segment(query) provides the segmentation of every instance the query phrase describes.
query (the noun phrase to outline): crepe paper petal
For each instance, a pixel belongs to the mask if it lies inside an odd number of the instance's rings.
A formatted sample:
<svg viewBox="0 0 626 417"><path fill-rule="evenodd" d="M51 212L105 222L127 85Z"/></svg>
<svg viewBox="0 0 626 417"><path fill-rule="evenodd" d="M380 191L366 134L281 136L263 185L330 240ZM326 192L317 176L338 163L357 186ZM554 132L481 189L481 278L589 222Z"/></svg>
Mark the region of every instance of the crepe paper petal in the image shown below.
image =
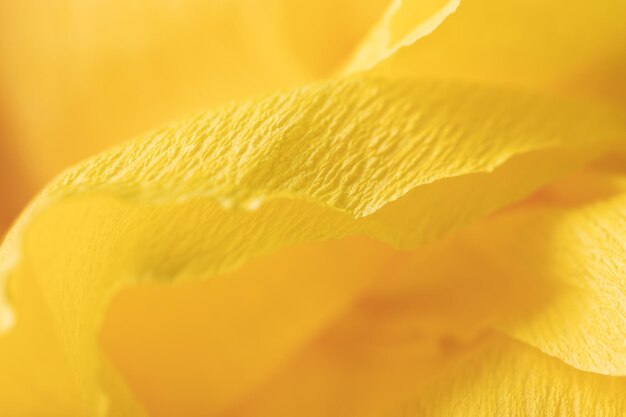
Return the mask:
<svg viewBox="0 0 626 417"><path fill-rule="evenodd" d="M526 201L447 240L422 249L394 270L393 276L373 289L370 304L380 314L411 318L423 328L447 332L462 338L472 338L486 327L494 327L551 355L581 370L611 375L626 376L626 301L624 248L626 195L626 177L613 174L585 172L546 188Z"/></svg>
<svg viewBox="0 0 626 417"><path fill-rule="evenodd" d="M626 412L626 379L588 373L572 368L560 361L524 344L496 335L488 335L469 352L462 355L443 372L431 379L419 393L384 415L393 416L414 416L451 417L472 415L477 417L500 416L520 417L531 416L565 416L620 417Z"/></svg>
<svg viewBox="0 0 626 417"><path fill-rule="evenodd" d="M546 191L540 207L525 206L498 219L472 237L472 242L496 269L515 277L519 283L529 278L550 283L555 287L550 302L503 321L498 327L513 337L530 344L551 355L579 369L610 375L626 375L626 268L626 176L608 181L601 178L577 181ZM584 204L580 201L593 195L619 191L618 195Z"/></svg>
<svg viewBox="0 0 626 417"><path fill-rule="evenodd" d="M21 301L18 309L20 325L13 327L10 333L2 335L0 339L0 360L1 364L0 383L2 390L0 397L0 408L4 414L18 417L63 415L72 416L86 415L77 398L77 390L72 379L72 374L68 371L69 365L57 341L54 329L50 324L49 312L43 301L40 290L35 280L24 276L13 296Z"/></svg>
<svg viewBox="0 0 626 417"><path fill-rule="evenodd" d="M516 218L521 207L491 220L487 220L453 238L420 249L412 253L399 254L370 289L354 301L348 312L331 323L254 390L245 395L226 415L247 416L291 415L299 409L298 415L385 415L385 409L419 388L429 392L434 377L453 364L455 369L466 364L459 361L469 355L464 351L484 337L485 330L507 318L515 317L536 324L547 317L540 312L545 308L558 309L564 306L557 300L568 293L568 288L558 287L558 277L525 273L518 265L530 262L526 256L516 257L521 251L513 251L514 262L501 268L494 256L486 256L483 246L476 243L504 218ZM618 178L591 175L586 181L577 176L547 190L553 197L551 206L556 199L553 189L559 192L558 200L568 211L567 217L580 210L580 204L595 207L596 200L612 206L626 188L626 181ZM540 393L526 393L537 407L548 407L547 415L561 415L582 401L569 384L562 386L556 381L553 390L565 400L542 405L546 398ZM588 340L598 340L599 346L608 341L616 358L622 357L623 331L616 330L609 339L592 331ZM543 222L524 224L528 229L548 235L560 221L558 217L547 224ZM507 251L510 241L517 245L519 235L514 228L496 239ZM510 414L537 415L538 411L518 411L513 403L496 403L500 412L492 415L509 415L503 407L512 407ZM626 379L605 378L615 395L625 388ZM573 345L568 348L597 355L607 355L597 346ZM606 401L608 415L619 415L625 401ZM619 305L624 292L614 291L609 297L604 294L605 303ZM438 410L439 403L429 394L422 397L428 410ZM128 316L141 291L135 288L135 295L124 300ZM604 308L595 318L615 317L621 311ZM604 380L572 369L566 373L581 375L581 380ZM452 407L463 403L462 393L448 398ZM536 353L538 364L561 361ZM582 293L578 301L582 306L595 295ZM582 193L579 188L567 189L571 185L596 185ZM153 301L168 299L163 289ZM543 198L541 203L532 200L536 210L547 203ZM140 318L136 318L138 324L127 332L140 331ZM535 350L517 343L506 343L530 351ZM563 341L562 335L557 333L551 341ZM552 270L554 265L546 262L545 269ZM406 409L417 410L411 401ZM552 409L555 405L563 409L560 413ZM572 342L577 338L569 336L564 339ZM168 335L162 335L162 340L167 344ZM446 398L444 410L450 412ZM153 316L143 311L143 318ZM584 327L577 334L590 331ZM618 244L610 250L621 250ZM482 393L483 398L490 398L489 394ZM582 323L574 321L572 328ZM569 367L560 363L561 370ZM520 238L521 245L529 243ZM422 410L422 415L432 415ZM615 287L614 282L606 287Z"/></svg>
<svg viewBox="0 0 626 417"><path fill-rule="evenodd" d="M553 301L567 295L552 276L508 273L516 264L529 262L526 258L514 259L510 267L494 268L495 262L473 241L490 232L494 220L486 220L462 233L412 252L384 253L388 260L383 269L369 267L379 248L366 252L354 242L333 243L324 257L311 263L294 255L295 251L279 251L261 262L252 262L236 273L205 283L183 283L173 287L160 284L144 285L124 291L115 298L103 331L105 349L154 415L168 415L177 409L190 413L209 414L219 405L230 404L234 415L246 412L262 416L261 409L280 416L300 407L315 416L330 407L339 415L373 415L414 388L415 376L435 371L453 356L448 346L460 348L478 338L487 329L526 320L536 325L543 316L532 313L561 308ZM620 179L585 173L543 190L540 194L560 192L559 202L567 202L567 211L599 199L609 199L620 193ZM329 281L355 279L346 267L356 260L376 276L364 275L358 291L332 290L333 294L341 293L343 309L335 309L331 315L319 315L315 328L303 326L301 320L334 304L331 297L310 288ZM574 345L568 348L587 352L589 356L609 358L620 349L619 331L612 331L611 340L598 335L599 346L612 343L608 349ZM279 347L277 334L292 333L292 326L301 331L299 339ZM256 373L250 370L269 357L266 345L272 344L272 365ZM230 317L225 330L214 324L215 317ZM534 196L518 208L546 203ZM363 357L368 358L358 366L366 367L352 373L350 366ZM198 388L194 390L177 390L185 381ZM593 298L594 294L581 294L580 305ZM515 242L515 229L502 236ZM544 233L553 229L544 223L538 223ZM158 351L145 352L148 346L161 346ZM342 265L341 279L332 270ZM554 340L576 340L556 334ZM300 302L293 304L283 300L296 298ZM596 318L608 316L606 308ZM248 283L239 284L242 277L248 277ZM277 394L288 398L277 402ZM285 386L291 386L299 392L293 393ZM506 248L509 242L493 246ZM283 383L274 381L279 374ZM245 387L241 380L251 381Z"/></svg>
<svg viewBox="0 0 626 417"><path fill-rule="evenodd" d="M0 338L0 386L2 393L0 397L0 410L7 415L18 417L47 416L53 417L62 415L72 417L99 415L141 417L145 415L142 408L129 391L126 382L120 379L115 369L103 357L99 365L100 377L99 383L109 393L107 402L104 398L99 398L92 404L85 402L83 397L85 388L79 386L72 368L71 352L64 352L58 339L50 310L41 294L39 286L35 279L27 275L12 287L12 299L18 301L16 324L11 331Z"/></svg>
<svg viewBox="0 0 626 417"><path fill-rule="evenodd" d="M415 187L466 174L492 171L517 155L556 150L574 151L582 149L603 152L623 145L626 125L619 109L471 84L356 77L329 81L226 106L218 111L206 112L150 134L146 138L109 151L66 173L49 188L45 195L56 198L79 194L85 190L116 194L137 200L171 199L165 192L178 198L210 197L224 206L253 209L265 200L280 197L296 197L329 206L358 218L371 214Z"/></svg>
<svg viewBox="0 0 626 417"><path fill-rule="evenodd" d="M146 280L168 281L206 277L231 270L249 259L266 255L282 246L362 234L385 237L402 234L411 236L411 244L430 240L463 225L459 218L469 222L518 199L611 148L623 138L624 122L619 112L529 95L455 84L360 78L332 81L235 105L198 116L101 155L65 173L40 194L7 237L0 251L0 281L10 280L10 295L17 308L16 328L20 326L19 308L29 309L28 295L19 288L31 279L39 286L50 332L57 341L59 354L66 357L69 388L88 410L104 410L106 403L100 390L100 354L95 340L111 296L122 288ZM394 222L383 206L412 191L418 192L425 187L438 187L437 193L451 196L447 204L458 208L447 212L451 217L402 205L410 194L396 203L415 224ZM503 179L492 179L528 167L529 158L555 165L548 171L537 170L526 177L509 178L507 192L501 195ZM477 174L473 198L490 202L476 206L461 199L457 180Z"/></svg>
<svg viewBox="0 0 626 417"><path fill-rule="evenodd" d="M116 1L91 3L66 0L46 3L36 1L4 2L0 8L0 89L10 115L12 159L22 159L33 182L28 189L28 197L69 165L137 135L195 111L252 95L298 85L327 75L344 60L381 14L387 1L314 1L272 0L260 2L243 0L231 1Z"/></svg>
<svg viewBox="0 0 626 417"><path fill-rule="evenodd" d="M514 85L524 88L557 90L564 94L579 94L626 104L626 82L622 75L626 66L626 26L622 23L626 12L626 3L620 0L603 0L592 3L564 1L516 0L503 2L488 0L473 0L461 3L457 11L444 21L436 31L408 48L401 49L390 59L383 61L376 72L387 75L472 80L486 83Z"/></svg>
<svg viewBox="0 0 626 417"><path fill-rule="evenodd" d="M369 34L355 52L353 57L344 68L345 74L369 69L392 55L401 48L412 44L431 33L459 6L460 0L429 0L425 1L405 0L393 0L377 25L373 27Z"/></svg>
<svg viewBox="0 0 626 417"><path fill-rule="evenodd" d="M423 248L396 263L356 306L353 312L320 336L237 408L238 415L287 415L299 406L314 416L323 412L333 415L423 415L444 416L471 415L579 415L620 416L626 409L626 379L588 374L574 368L623 376L626 347L623 336L626 331L624 277L624 218L626 178L586 173L549 187L523 205L484 222L451 239ZM506 341L499 335L478 350L480 361L464 351L494 323L509 334L559 358L555 359L517 342ZM407 386L425 391L387 414L379 412L396 395L405 395ZM516 370L518 350L537 359ZM491 378L503 390L501 395L481 386L484 378ZM463 371L476 367L482 372L476 377ZM289 387L293 381L306 381L293 390ZM495 369L485 367L492 360L496 360ZM355 319L361 324L360 331L354 328ZM430 344L430 351L416 348ZM510 397L518 392L522 399ZM467 387L456 392L455 386ZM278 395L288 400L277 401ZM450 368L438 377L442 369ZM566 381L558 379L564 373Z"/></svg>

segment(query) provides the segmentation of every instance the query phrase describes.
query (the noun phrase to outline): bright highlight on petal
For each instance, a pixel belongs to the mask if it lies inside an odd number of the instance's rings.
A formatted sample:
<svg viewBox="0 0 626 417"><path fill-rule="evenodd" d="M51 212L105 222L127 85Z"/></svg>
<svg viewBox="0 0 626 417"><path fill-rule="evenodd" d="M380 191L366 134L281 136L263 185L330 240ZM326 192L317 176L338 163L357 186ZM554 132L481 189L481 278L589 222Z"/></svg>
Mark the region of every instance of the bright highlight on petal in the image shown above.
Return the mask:
<svg viewBox="0 0 626 417"><path fill-rule="evenodd" d="M346 66L344 72L349 73L361 70L368 70L391 56L401 48L412 44L421 38L431 33L459 6L460 0L430 0L426 1L404 0L392 0L381 20L372 30L364 40L361 46L355 52L354 56Z"/></svg>

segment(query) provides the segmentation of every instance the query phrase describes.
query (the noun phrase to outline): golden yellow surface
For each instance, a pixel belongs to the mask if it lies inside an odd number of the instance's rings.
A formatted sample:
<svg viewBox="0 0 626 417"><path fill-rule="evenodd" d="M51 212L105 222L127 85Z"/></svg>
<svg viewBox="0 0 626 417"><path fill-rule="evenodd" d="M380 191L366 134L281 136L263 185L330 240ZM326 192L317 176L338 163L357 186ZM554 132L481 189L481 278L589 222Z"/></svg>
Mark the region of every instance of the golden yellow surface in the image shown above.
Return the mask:
<svg viewBox="0 0 626 417"><path fill-rule="evenodd" d="M0 6L0 183L3 193L0 227L5 227L28 196L48 182L7 231L0 252L0 416L31 417L48 416L339 416L626 416L626 96L622 72L626 48L626 3L619 1L578 2L525 0L405 1L162 1L154 2L3 2Z"/></svg>

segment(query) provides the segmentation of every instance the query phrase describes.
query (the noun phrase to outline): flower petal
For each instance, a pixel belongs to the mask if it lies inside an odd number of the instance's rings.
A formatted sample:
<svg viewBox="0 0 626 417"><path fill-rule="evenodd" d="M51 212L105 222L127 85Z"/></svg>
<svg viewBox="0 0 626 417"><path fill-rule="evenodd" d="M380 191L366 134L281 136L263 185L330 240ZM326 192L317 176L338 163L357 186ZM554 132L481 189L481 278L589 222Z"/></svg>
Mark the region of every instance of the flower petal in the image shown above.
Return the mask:
<svg viewBox="0 0 626 417"><path fill-rule="evenodd" d="M472 337L486 327L494 327L551 355L581 370L611 375L626 376L626 288L624 282L626 260L623 237L625 233L626 177L613 173L585 172L550 186L520 205L510 208L490 219L485 220L449 239L422 249L395 271L393 278L372 289L376 310L401 316L412 316L419 322L433 323L432 328L443 329L458 336Z"/></svg>
<svg viewBox="0 0 626 417"><path fill-rule="evenodd" d="M573 217L580 208L567 207L564 213L552 213L552 205L528 210L526 201L523 206L482 222L460 234L412 252L387 253L382 246L371 251L346 241L325 246L325 262L310 262L281 250L260 265L253 263L243 269L250 278L241 292L237 274L218 281L231 291L215 291L216 284L185 284L173 288L162 286L137 287L116 298L105 328L106 344L124 375L128 375L156 416L183 408L190 413L209 414L213 407L231 404L232 412L254 415L292 415L300 407L313 416L332 410L338 415L375 415L430 378L487 329L497 327L522 340L512 330L539 329L539 337L527 341L579 368L609 373L623 366L623 296L616 276L595 274L604 280L605 294L582 291L574 295L558 281L571 272L545 259L553 250L542 251L563 218ZM563 200L581 199L578 204L594 205L597 199L610 203L618 191L611 177L581 179L577 176L555 187ZM571 241L566 248L582 265L587 247ZM191 375L198 379L199 392L176 390ZM301 336L280 347L274 334L289 334L296 328ZM621 248L609 240L598 245L606 258ZM271 356L263 354L266 343L271 344L272 359L259 373L250 370ZM333 285L332 296L311 289L310 285ZM357 280L357 290L345 291L336 283ZM324 315L337 295L341 294L341 308ZM518 232L519 211L533 220L523 223L525 234ZM227 330L217 327L213 317L229 317ZM193 362L193 372L180 366L180 355ZM313 327L302 324L313 312L320 312ZM151 345L161 346L163 351L140 355ZM571 314L567 300L585 314ZM149 370L157 369L168 377L159 379ZM293 297L299 300L295 306L280 300ZM350 266L355 262L369 272L365 274ZM238 346L255 346L253 353L245 349L238 353ZM541 219L535 213L545 210L552 215ZM576 184L575 193L568 192L566 184ZM594 185L582 195L580 185ZM233 332L248 327L254 319L253 330ZM555 345L561 348L555 354L548 349ZM240 383L254 373L246 387ZM597 310L585 308L600 301ZM567 326L552 318L571 321ZM329 260L334 252L341 262ZM145 326L149 320L155 320L158 325ZM587 224L578 227L582 232L591 226ZM182 324L194 316L194 324ZM521 237L535 234L533 241ZM553 194L552 187L541 192ZM238 407L234 398L243 400ZM236 380L223 383L234 375Z"/></svg>
<svg viewBox="0 0 626 417"><path fill-rule="evenodd" d="M14 303L28 310L31 302L20 298L20 286L32 279L40 287L51 333L57 341L59 354L68 361L69 378L86 408L94 412L104 410L99 380L100 358L96 338L109 300L120 288L145 280L171 280L206 277L231 270L247 260L267 254L282 246L364 233L393 241L395 236L410 236L410 240L395 243L409 245L432 240L523 196L608 150L623 138L624 123L619 112L529 95L454 84L359 78L324 83L227 107L219 111L201 115L104 154L65 173L45 190L11 231L0 250L0 281L10 280ZM438 213L414 195L438 195L447 211Z"/></svg>
<svg viewBox="0 0 626 417"><path fill-rule="evenodd" d="M431 33L452 13L457 9L461 0L434 0L420 1L410 0L406 1L400 0L393 0L379 22L364 40L344 69L346 73L369 69L391 56L401 48L412 44L421 38Z"/></svg>
<svg viewBox="0 0 626 417"><path fill-rule="evenodd" d="M360 333L349 333L338 340L331 335L321 338L293 362L290 367L276 375L270 384L250 396L229 414L237 417L254 416L260 417L300 415L313 417L321 415L336 416L354 415L371 416L485 416L585 416L620 417L626 410L626 401L623 394L626 389L626 379L588 373L576 369L527 345L497 334L488 334L467 346L441 344L413 335L411 339L386 343L383 337L376 339L375 330L362 328Z"/></svg>
<svg viewBox="0 0 626 417"><path fill-rule="evenodd" d="M10 114L12 135L6 138L15 148L12 158L22 160L33 182L29 195L67 166L124 140L193 111L251 95L297 85L329 74L344 61L382 12L386 0L359 2L354 0L316 1L269 0L261 3L247 0L227 1L187 0L183 1L87 2L67 0L45 3L36 1L4 2L0 7L0 88Z"/></svg>
<svg viewBox="0 0 626 417"><path fill-rule="evenodd" d="M450 239L423 249L397 269L393 277L372 290L378 311L403 316L413 316L417 321L434 323L431 327L466 337L474 336L486 327L494 327L551 355L579 369L610 375L626 376L626 288L624 282L626 260L623 237L625 233L626 178L617 174L603 174L587 172L546 188L521 205L508 209L491 219L485 220Z"/></svg>
<svg viewBox="0 0 626 417"><path fill-rule="evenodd" d="M626 104L626 84L622 75L626 66L626 26L622 23L626 12L626 3L620 0L599 0L592 4L580 1L554 0L514 0L508 1L472 0L462 2L457 11L452 15L433 33L412 46L401 50L390 59L383 61L377 70L379 74L473 80L493 84L509 84L527 88L556 90L564 94L581 94Z"/></svg>
<svg viewBox="0 0 626 417"><path fill-rule="evenodd" d="M312 335L319 333L343 314L375 279L380 277L395 258L401 256L387 245L367 239L352 238L286 248L260 260L250 262L240 269L202 282L186 282L175 285L161 284L144 284L125 290L114 298L101 333L104 350L148 410L151 416L194 415L220 415L245 394L258 386L295 352L308 343Z"/></svg>
<svg viewBox="0 0 626 417"><path fill-rule="evenodd" d="M527 342L579 369L611 375L626 375L626 269L626 177L606 178L600 177L583 180L579 178L545 191L543 202L536 207L527 206L499 218L471 238L472 242L495 267L522 282L529 277L551 283L555 288L553 299L543 307L534 309L497 326L517 339ZM593 193L614 192L615 196L569 207Z"/></svg>
<svg viewBox="0 0 626 417"><path fill-rule="evenodd" d="M467 415L466 407L476 415L545 415L595 415L620 416L626 404L622 398L626 379L608 378L580 371L525 345L494 334L484 339L485 329L497 323L511 334L511 322L539 330L539 337L529 341L543 349L555 345L562 349L556 356L570 362L572 357L603 366L601 373L620 366L624 356L624 290L619 288L623 269L612 274L600 269L589 277L603 281L589 286L603 289L602 295L580 290L572 300L569 288L558 285L560 280L576 277L571 266L555 264L548 257L556 252L544 243L561 234L563 224L589 211L609 210L595 213L601 221L612 222L611 210L624 207L623 193L626 181L592 175L583 182L578 176L541 192L551 195L551 200L531 201L483 222L465 232L397 259L376 284L354 301L352 309L328 326L230 411L236 416L319 415ZM599 265L619 264L623 251L622 245L609 237L603 241L578 239L560 241L564 259L574 259L588 271ZM598 222L577 223L577 230L586 237L588 230L597 230ZM493 379L506 392L496 396L487 388ZM554 203L567 203L558 214L554 212ZM403 407L384 413L395 402L403 403ZM523 223L524 230L518 222L523 215L533 220ZM581 193L580 184L595 186ZM589 246L601 254L586 255ZM588 315L574 314L576 305ZM597 304L597 309L585 309L590 303ZM622 236L622 228L609 232ZM578 280L583 283L586 277L578 274ZM571 323L563 326L563 319L569 319ZM408 394L418 392L417 400ZM542 383L544 377L552 383Z"/></svg>
<svg viewBox="0 0 626 417"><path fill-rule="evenodd" d="M387 415L447 417L472 415L477 417L498 416L520 417L529 416L568 416L619 417L626 413L626 379L592 374L577 370L528 346L501 336L491 335L481 342L470 352L460 357L444 371L429 381L429 386L419 392L417 396L404 402L402 406L390 411Z"/></svg>

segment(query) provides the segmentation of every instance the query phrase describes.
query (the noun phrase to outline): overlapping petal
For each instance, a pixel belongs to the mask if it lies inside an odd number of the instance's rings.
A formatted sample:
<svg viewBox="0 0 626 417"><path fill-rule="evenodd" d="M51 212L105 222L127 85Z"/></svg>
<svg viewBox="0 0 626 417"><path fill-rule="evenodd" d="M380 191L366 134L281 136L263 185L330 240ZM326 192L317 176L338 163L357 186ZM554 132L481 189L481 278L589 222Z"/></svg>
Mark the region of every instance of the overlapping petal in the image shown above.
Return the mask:
<svg viewBox="0 0 626 417"><path fill-rule="evenodd" d="M471 0L465 2L433 33L411 47L402 49L390 59L383 62L374 70L382 74L471 80L492 84L513 85L523 88L557 91L566 95L578 95L625 104L626 100L626 85L622 76L625 67L626 31L622 19L626 12L626 5L621 0L604 0L592 4L576 1L515 0L511 1Z"/></svg>
<svg viewBox="0 0 626 417"><path fill-rule="evenodd" d="M479 343L431 381L429 385L418 394L406 400L400 407L390 410L389 415L448 417L470 415L480 417L499 415L518 417L533 415L568 416L618 417L626 413L626 402L623 394L626 389L626 381L622 378L609 377L579 371L526 345L495 335L490 335Z"/></svg>
<svg viewBox="0 0 626 417"><path fill-rule="evenodd" d="M451 239L421 250L416 257L402 266L394 279L374 291L380 305L402 316L434 318L434 329L449 329L471 336L485 327L494 327L582 370L610 375L625 375L626 344L623 337L626 330L624 275L625 193L624 175L586 172L552 185L520 206L516 206L467 230ZM435 306L436 311L424 310L424 303Z"/></svg>
<svg viewBox="0 0 626 417"><path fill-rule="evenodd" d="M547 190L543 204L548 207L539 209L526 207L518 213L497 220L473 241L495 267L517 278L520 282L528 277L553 284L556 294L547 308L530 311L500 325L502 329L512 336L529 343L579 369L610 375L626 376L626 284L624 280L626 273L626 177L620 176L607 178L587 173L587 179L575 178L567 184ZM609 194L587 204L580 202L591 192Z"/></svg>
<svg viewBox="0 0 626 417"><path fill-rule="evenodd" d="M364 287L344 298L346 313L330 315L303 340L296 354L282 354L286 362L277 361L278 371L266 373L256 389L243 389L229 412L233 415L280 415L333 413L337 415L383 415L386 408L395 413L465 413L466 408L479 415L491 415L495 412L521 416L530 413L617 416L624 412L623 379L586 374L573 368L623 375L624 293L621 280L624 270L619 238L623 235L624 179L587 172L551 186L524 203L476 226L456 237L417 251L396 253L381 270L370 266L380 248L367 255L362 246L353 246L358 263L380 276L375 282L365 273ZM262 307L252 313L235 285L230 298L210 287L193 285L175 288L149 287L133 289L118 301L106 333L125 372L132 368L136 385L142 387L144 401L153 406L153 415L167 415L177 397L168 394L178 381L148 383L146 370L167 362L166 375L184 377L185 371L173 372L179 361L162 352L137 362L137 353L152 343L189 354L188 345L199 338L178 330L185 316L194 316L199 306L215 306L201 310L211 334L197 346L199 352L193 359L194 367L207 366L203 381L219 385L235 368L237 381L246 373L231 364L247 359L259 360L259 350L232 352L238 343L255 347L263 337L245 330L230 339L207 324L215 317L228 315L220 304L244 314L255 319L255 327L263 320ZM305 276L290 265L291 253L281 251L271 263L275 275L290 278ZM202 414L206 393L202 390L174 404ZM499 337L482 338L485 329L496 328L538 347L543 353ZM334 243L330 250L342 258L342 266L354 265L354 259ZM248 269L257 285L267 285L258 263ZM508 394L491 397L490 374ZM284 328L285 321L272 315L265 322L268 329ZM476 381L477 387L468 395L449 386L468 387L465 378ZM321 293L315 309L306 296L302 309L318 310L327 302ZM158 315L164 299L180 317ZM146 329L145 318L155 318L167 325ZM221 374L214 364L215 357L231 363ZM320 270L315 280L336 280L336 275ZM275 287L287 290L284 296L301 294L283 282ZM284 311L280 297L263 303ZM221 349L204 362L202 353L215 350L216 343ZM307 271L311 266L296 257L294 261ZM288 321L303 313L292 309ZM342 269L342 279L353 277L349 271ZM571 279L583 287L570 289ZM281 273L281 262L292 274ZM541 381L545 378L558 381L550 385ZM137 344L128 352L128 339ZM586 239L570 239L573 232ZM188 331L202 331L203 323ZM121 334L118 329L124 324L130 326ZM563 259L576 260L563 265ZM222 303L211 302L213 296Z"/></svg>
<svg viewBox="0 0 626 417"><path fill-rule="evenodd" d="M460 0L431 0L427 1L403 0L393 0L377 24L373 26L369 33L355 50L351 59L347 61L342 71L346 73L368 70L395 54L399 49L411 45L421 38L430 34L452 13L457 9Z"/></svg>
<svg viewBox="0 0 626 417"><path fill-rule="evenodd" d="M20 182L28 197L69 165L188 113L252 95L298 85L330 74L341 65L384 10L386 1L248 1L195 1L88 2L65 0L46 3L36 1L4 2L0 5L0 89L2 93L2 122L10 128L0 139L3 153L10 152L9 157L22 163L28 181ZM14 172L0 172L4 178L10 179Z"/></svg>
<svg viewBox="0 0 626 417"><path fill-rule="evenodd" d="M433 240L515 200L621 144L624 128L619 112L531 95L453 84L358 78L319 84L206 113L94 158L64 174L37 198L12 231L0 252L3 279L10 279L10 295L19 310L44 309L46 320L36 320L33 326L48 326L49 340L38 342L56 346L47 353L50 367L65 361L68 387L90 412L106 409L100 381L100 357L96 336L110 297L121 288L144 280L171 280L209 276L231 270L250 258L266 255L282 246L359 234L371 235L405 246ZM293 334L265 351L256 352L252 363L260 367L240 379L253 381L306 334L325 322L360 293L370 274L354 272L355 284L337 292L338 302L321 309L324 291L314 291L310 319L286 321ZM374 269L387 258L382 250L362 267ZM42 300L28 300L33 294L21 288L29 282L40 289ZM423 202L428 194L440 199L443 211L433 211L432 201ZM520 176L530 166L536 167L532 175ZM329 273L330 281L319 285L337 285ZM25 404L11 404L17 411Z"/></svg>
<svg viewBox="0 0 626 417"><path fill-rule="evenodd" d="M11 34L22 40L3 45L3 55L16 57L1 69L18 82L8 90L16 105L17 127L27 126L21 153L39 156L25 167L35 183L68 161L157 122L196 108L272 88L299 84L343 67L346 72L370 68L393 78L354 77L325 82L232 105L188 119L94 158L61 175L32 203L0 248L0 284L8 284L11 305L0 297L0 319L7 328L17 314L17 325L0 340L0 387L6 393L0 406L14 415L143 415L143 404L152 415L206 414L222 411L272 416L305 412L374 415L409 399L441 395L436 383L429 391L415 374L437 375L455 390L432 413L464 412L453 401L464 394L474 414L552 412L557 396L565 413L586 412L584 398L602 398L596 415L621 415L623 380L584 373L547 356L552 355L578 369L622 376L625 370L623 261L624 201L619 193L621 181L585 175L574 184L586 184L582 192L562 183L454 238L410 255L368 238L312 243L364 234L406 249L448 235L623 146L626 127L622 110L481 85L396 78L399 74L458 78L622 100L619 86L609 91L602 84L625 39L619 5L606 1L592 8L555 2L540 10L534 2L470 3L417 45L406 47L432 31L457 6L456 2L394 2L349 61L349 54L383 7L377 4L347 26L336 24L329 37L345 39L328 52L308 30L324 12L325 3L304 8L277 1L267 8L242 3L194 4L188 9L124 7L125 14L110 13L104 5L54 6L29 24L51 30L50 49L26 42L27 24ZM501 360L525 370L527 362L537 366L532 385L558 374L558 388L532 394L547 399L532 404L516 401L527 381L496 368ZM478 389L493 387L494 376L510 379L509 396L483 405L478 394L445 372L449 365L452 374L476 376ZM215 22L240 22L245 10L255 10L252 25L206 25L202 18L216 10ZM180 282L192 278L212 278L206 282L165 290L163 284L131 289L141 282ZM98 337L109 301L124 287L104 327L103 342L112 364L101 354ZM139 28L123 49L115 36L121 21ZM93 138L60 159L52 148L87 136ZM78 24L63 26L86 42L68 45L56 25L65 19ZM497 336L480 339L485 328L495 328L540 350ZM278 401L294 378L307 381L288 401ZM179 325L199 308L204 319L189 329ZM478 16L492 25L489 37L476 30ZM298 35L273 50L282 29ZM264 14L284 19L283 26L267 28ZM195 359L185 368L172 358L184 352ZM188 344L204 326L209 327L194 351ZM176 391L191 374L196 388ZM33 64L51 63L49 71L32 73ZM562 27L544 24L556 15L563 17ZM96 12L103 27L87 26ZM380 278L394 264L391 283ZM161 347L135 360L152 343ZM97 95L84 93L92 85L101 85ZM171 309L158 316L163 299ZM461 347L479 346L468 356ZM245 63L259 69L252 78ZM117 67L130 61L134 72ZM167 379L149 373L157 367ZM163 338L182 336L179 343ZM224 49L224 38L235 43Z"/></svg>
<svg viewBox="0 0 626 417"><path fill-rule="evenodd" d="M576 177L543 190L541 196L484 221L455 236L397 258L374 285L354 300L353 307L317 335L255 391L249 394L233 409L233 415L291 415L298 410L303 415L464 415L582 415L619 416L626 410L623 360L626 356L624 340L623 242L615 242L624 235L624 177L589 174L593 180L585 182ZM535 349L493 332L495 328L540 349ZM618 375L623 378L595 375L581 370ZM304 381L295 387L292 381Z"/></svg>

